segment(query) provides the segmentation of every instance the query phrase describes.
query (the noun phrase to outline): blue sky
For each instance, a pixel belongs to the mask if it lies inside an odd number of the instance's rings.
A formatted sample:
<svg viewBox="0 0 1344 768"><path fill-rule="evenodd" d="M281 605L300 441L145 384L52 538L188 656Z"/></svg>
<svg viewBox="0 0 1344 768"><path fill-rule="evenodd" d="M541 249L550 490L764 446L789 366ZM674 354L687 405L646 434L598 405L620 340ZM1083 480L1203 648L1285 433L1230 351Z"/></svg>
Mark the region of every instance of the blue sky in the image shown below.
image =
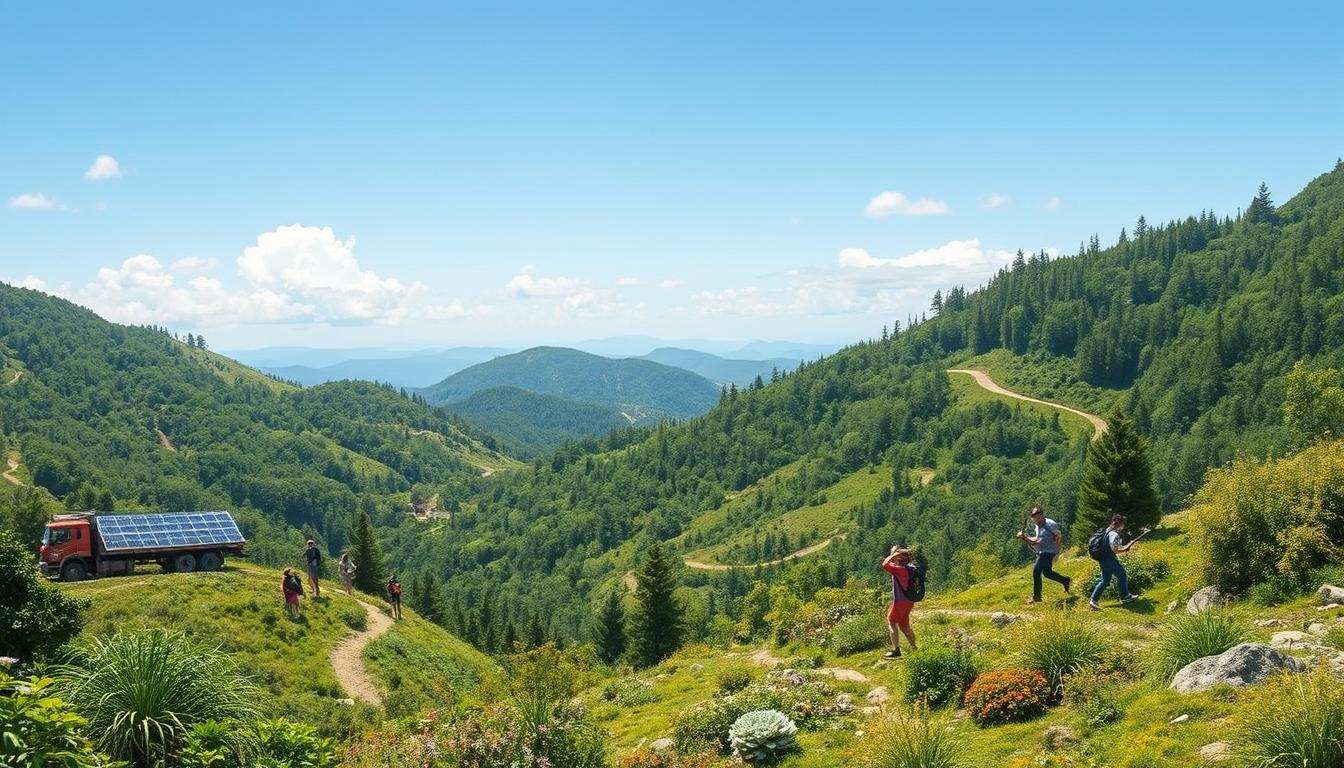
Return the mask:
<svg viewBox="0 0 1344 768"><path fill-rule="evenodd" d="M1107 242L1141 213L1154 222L1210 209L1233 215L1263 179L1282 200L1344 155L1344 59L1337 44L1344 13L1336 3L1302 4L1288 11L1265 4L1136 4L1106 9L1071 3L1040 5L684 3L442 4L386 8L340 3L231 4L205 9L179 4L10 3L0 15L0 275L71 298L112 319L204 332L215 346L558 343L614 335L852 342L926 307L934 288L981 283L1017 248L1070 252L1095 231Z"/></svg>

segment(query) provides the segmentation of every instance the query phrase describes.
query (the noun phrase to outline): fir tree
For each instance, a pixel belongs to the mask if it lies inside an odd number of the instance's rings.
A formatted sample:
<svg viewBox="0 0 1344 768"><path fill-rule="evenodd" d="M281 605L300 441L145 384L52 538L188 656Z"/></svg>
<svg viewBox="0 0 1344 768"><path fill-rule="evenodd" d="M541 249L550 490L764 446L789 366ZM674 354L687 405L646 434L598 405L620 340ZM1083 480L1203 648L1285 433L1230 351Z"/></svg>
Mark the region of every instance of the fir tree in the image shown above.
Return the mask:
<svg viewBox="0 0 1344 768"><path fill-rule="evenodd" d="M609 664L615 663L624 653L626 645L625 637L624 614L622 603L622 589L611 589L600 605L594 618L593 639L599 658Z"/></svg>
<svg viewBox="0 0 1344 768"><path fill-rule="evenodd" d="M361 509L357 514L354 525L349 535L349 550L356 569L352 582L356 588L369 594L380 595L384 587L384 565L379 545L373 533L370 519L367 511Z"/></svg>
<svg viewBox="0 0 1344 768"><path fill-rule="evenodd" d="M1267 185L1262 182L1255 197L1246 212L1246 218L1249 223L1277 223L1276 209L1270 195Z"/></svg>
<svg viewBox="0 0 1344 768"><path fill-rule="evenodd" d="M1092 533L1106 526L1113 514L1124 514L1130 531L1156 525L1160 518L1160 506L1152 475L1148 441L1138 433L1132 422L1118 405L1107 418L1107 431L1089 446L1083 477L1077 496L1077 514L1073 530L1076 543L1083 544Z"/></svg>
<svg viewBox="0 0 1344 768"><path fill-rule="evenodd" d="M637 587L636 595L639 605L632 619L631 648L637 662L643 666L653 666L675 651L681 645L682 625L681 608L674 594L676 582L671 563L660 544L655 542L650 548L637 572Z"/></svg>
<svg viewBox="0 0 1344 768"><path fill-rule="evenodd" d="M546 635L545 628L541 620L540 615L536 613L531 613L526 631L525 643L528 650L539 648L546 643Z"/></svg>

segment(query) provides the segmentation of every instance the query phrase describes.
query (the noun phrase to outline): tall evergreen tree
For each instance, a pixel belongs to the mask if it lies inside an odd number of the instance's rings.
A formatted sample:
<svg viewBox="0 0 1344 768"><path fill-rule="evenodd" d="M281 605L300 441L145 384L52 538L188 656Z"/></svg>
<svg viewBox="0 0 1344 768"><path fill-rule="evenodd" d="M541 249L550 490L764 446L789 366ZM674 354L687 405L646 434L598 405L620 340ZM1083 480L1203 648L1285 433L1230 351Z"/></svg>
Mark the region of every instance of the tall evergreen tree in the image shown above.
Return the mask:
<svg viewBox="0 0 1344 768"><path fill-rule="evenodd" d="M372 530L371 522L367 511L359 509L349 536L351 558L356 567L353 582L355 587L367 593L377 595L382 594L384 574L384 564L380 548Z"/></svg>
<svg viewBox="0 0 1344 768"><path fill-rule="evenodd" d="M1256 194L1246 212L1246 218L1249 223L1277 223L1276 209L1270 195L1267 185L1262 182Z"/></svg>
<svg viewBox="0 0 1344 768"><path fill-rule="evenodd" d="M1157 525L1161 514L1159 500L1153 480L1148 441L1138 433L1134 424L1118 405L1108 416L1106 432L1089 446L1083 477L1077 496L1077 516L1073 527L1075 543L1082 545L1093 532L1106 526L1113 514L1125 514L1131 532L1141 527Z"/></svg>
<svg viewBox="0 0 1344 768"><path fill-rule="evenodd" d="M594 617L593 640L599 657L608 664L614 663L624 654L626 647L624 612L622 604L622 589L610 589Z"/></svg>
<svg viewBox="0 0 1344 768"><path fill-rule="evenodd" d="M631 646L635 659L641 666L651 666L660 662L680 646L682 637L682 612L675 595L676 581L671 564L660 543L655 542L650 548L637 572L637 587L636 595L639 605L632 619Z"/></svg>

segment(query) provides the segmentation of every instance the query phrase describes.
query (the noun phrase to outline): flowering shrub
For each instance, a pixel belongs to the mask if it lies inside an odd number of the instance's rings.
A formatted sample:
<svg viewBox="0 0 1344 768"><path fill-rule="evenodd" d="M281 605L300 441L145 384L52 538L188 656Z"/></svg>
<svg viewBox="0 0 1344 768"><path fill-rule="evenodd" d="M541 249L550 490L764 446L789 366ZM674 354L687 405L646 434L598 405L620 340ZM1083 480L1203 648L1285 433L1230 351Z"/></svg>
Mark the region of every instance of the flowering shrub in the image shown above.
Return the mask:
<svg viewBox="0 0 1344 768"><path fill-rule="evenodd" d="M837 716L854 711L853 701L848 694L836 691L828 684L814 675L791 669L768 672L764 682L752 684L735 693L720 693L712 700L700 702L681 712L674 723L673 739L679 752L690 753L709 746L723 753L729 750L728 729L742 715L751 711L772 709L780 711L801 727L814 727Z"/></svg>
<svg viewBox="0 0 1344 768"><path fill-rule="evenodd" d="M724 694L731 694L739 691L751 684L754 678L750 670L740 667L723 669L717 674L718 691Z"/></svg>
<svg viewBox="0 0 1344 768"><path fill-rule="evenodd" d="M1045 711L1050 693L1049 685L1040 671L1021 669L1008 669L987 672L977 677L965 694L965 704L972 718L980 724L1004 723L1028 719Z"/></svg>
<svg viewBox="0 0 1344 768"><path fill-rule="evenodd" d="M665 752L655 752L645 747L641 747L631 754L621 758L617 764L617 768L711 768L713 758L706 755L676 755Z"/></svg>
<svg viewBox="0 0 1344 768"><path fill-rule="evenodd" d="M822 606L807 605L813 609L804 611L801 619L796 620L784 635L787 642L799 642L826 646L835 627L851 617L874 613L875 609L871 602L859 599L848 599L840 602Z"/></svg>
<svg viewBox="0 0 1344 768"><path fill-rule="evenodd" d="M729 742L734 754L745 762L760 764L772 762L797 748L795 739L798 728L794 722L778 710L760 710L746 713L739 717L729 729Z"/></svg>

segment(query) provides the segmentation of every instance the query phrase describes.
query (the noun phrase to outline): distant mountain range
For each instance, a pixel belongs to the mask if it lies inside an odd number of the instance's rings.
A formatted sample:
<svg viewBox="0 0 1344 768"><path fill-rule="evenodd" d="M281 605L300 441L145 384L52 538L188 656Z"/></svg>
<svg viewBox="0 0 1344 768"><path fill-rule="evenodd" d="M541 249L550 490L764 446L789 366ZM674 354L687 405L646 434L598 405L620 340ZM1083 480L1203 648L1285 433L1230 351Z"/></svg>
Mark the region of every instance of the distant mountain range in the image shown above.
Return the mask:
<svg viewBox="0 0 1344 768"><path fill-rule="evenodd" d="M696 350L671 347L662 347L638 358L684 369L700 375L718 385L723 386L734 384L740 388L748 386L759 376L763 382L770 382L772 371L786 373L797 368L800 360L782 357L761 360L743 359L730 359Z"/></svg>
<svg viewBox="0 0 1344 768"><path fill-rule="evenodd" d="M333 364L316 367L305 365L260 365L261 370L280 378L307 386L338 380L357 379L390 383L398 387L414 388L428 386L464 369L507 353L509 350L498 348L459 347L433 352L421 352L403 357L360 358L343 360Z"/></svg>

